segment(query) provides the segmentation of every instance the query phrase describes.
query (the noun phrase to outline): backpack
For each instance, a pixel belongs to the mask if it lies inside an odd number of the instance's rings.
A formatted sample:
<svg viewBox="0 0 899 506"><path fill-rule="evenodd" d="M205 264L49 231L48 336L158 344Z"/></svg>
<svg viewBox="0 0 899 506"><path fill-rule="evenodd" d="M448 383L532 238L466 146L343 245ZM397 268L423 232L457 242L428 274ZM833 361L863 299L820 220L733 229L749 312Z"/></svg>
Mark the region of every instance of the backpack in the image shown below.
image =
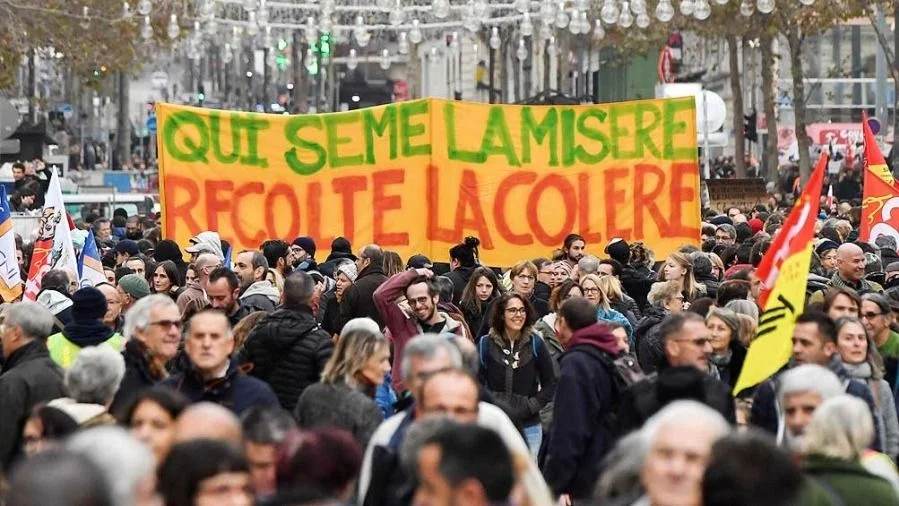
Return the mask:
<svg viewBox="0 0 899 506"><path fill-rule="evenodd" d="M618 430L618 416L619 406L625 390L648 377L642 370L636 357L628 353L616 357L603 350L591 345L582 345L571 348L568 352L577 349L589 354L599 360L606 372L612 380L612 391L614 399L608 406L601 417L600 424L616 434Z"/></svg>
<svg viewBox="0 0 899 506"><path fill-rule="evenodd" d="M489 335L485 335L480 337L478 344L480 360L480 363L482 368L486 367L487 362L487 358L489 354ZM537 340L542 341L543 338L537 339L538 335L532 334L531 337L532 351L534 359L536 360L540 357L538 351L540 347Z"/></svg>

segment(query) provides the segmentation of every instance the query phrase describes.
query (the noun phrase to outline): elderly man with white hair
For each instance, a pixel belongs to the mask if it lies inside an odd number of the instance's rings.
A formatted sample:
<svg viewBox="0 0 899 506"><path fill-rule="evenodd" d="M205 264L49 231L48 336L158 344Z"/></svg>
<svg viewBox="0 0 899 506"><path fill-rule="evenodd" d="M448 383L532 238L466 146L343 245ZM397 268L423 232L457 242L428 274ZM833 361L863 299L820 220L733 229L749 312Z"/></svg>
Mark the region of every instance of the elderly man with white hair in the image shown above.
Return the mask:
<svg viewBox="0 0 899 506"><path fill-rule="evenodd" d="M786 371L779 379L777 397L778 420L777 443L797 452L801 447L807 427L811 421L817 408L825 401L844 393L842 384L837 376L827 368L814 364L803 364Z"/></svg>
<svg viewBox="0 0 899 506"><path fill-rule="evenodd" d="M82 427L115 424L115 419L108 411L125 373L125 364L122 355L106 345L83 348L65 374L64 384L69 396L51 401L48 405L64 411Z"/></svg>
<svg viewBox="0 0 899 506"><path fill-rule="evenodd" d="M702 502L701 484L707 461L710 456L712 445L731 431L730 425L719 413L696 401L675 401L665 407L649 419L641 430L648 448L641 470L641 480L646 494L636 502L634 506L700 506Z"/></svg>

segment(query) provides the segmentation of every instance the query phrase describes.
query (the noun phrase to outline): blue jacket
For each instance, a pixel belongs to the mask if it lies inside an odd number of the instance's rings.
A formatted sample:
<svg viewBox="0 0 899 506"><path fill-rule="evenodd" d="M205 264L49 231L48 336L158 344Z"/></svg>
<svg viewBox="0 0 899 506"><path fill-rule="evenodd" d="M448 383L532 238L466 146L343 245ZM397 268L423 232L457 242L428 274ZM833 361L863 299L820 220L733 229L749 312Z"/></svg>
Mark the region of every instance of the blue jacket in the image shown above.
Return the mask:
<svg viewBox="0 0 899 506"><path fill-rule="evenodd" d="M375 402L381 410L385 420L395 413L394 405L397 401L397 396L391 386L392 384L392 374L389 372L385 374L383 383L377 387L375 394Z"/></svg>
<svg viewBox="0 0 899 506"><path fill-rule="evenodd" d="M259 406L280 406L277 396L268 384L256 378L244 374L238 370L236 363L232 361L224 378L219 379L204 383L198 373L192 368L187 372L173 375L166 379L161 384L185 395L191 403L206 402L213 402L229 409L238 415L250 407Z"/></svg>
<svg viewBox="0 0 899 506"><path fill-rule="evenodd" d="M758 386L755 391L749 421L751 425L761 428L776 436L779 444L782 440L785 429L782 410L777 401L777 390L779 386L780 375L794 365L792 361ZM880 439L879 423L875 413L874 400L870 389L864 384L851 378L839 359L839 355L836 353L827 367L836 374L844 385L845 392L866 402L872 414L875 438L871 449L882 451L883 443Z"/></svg>

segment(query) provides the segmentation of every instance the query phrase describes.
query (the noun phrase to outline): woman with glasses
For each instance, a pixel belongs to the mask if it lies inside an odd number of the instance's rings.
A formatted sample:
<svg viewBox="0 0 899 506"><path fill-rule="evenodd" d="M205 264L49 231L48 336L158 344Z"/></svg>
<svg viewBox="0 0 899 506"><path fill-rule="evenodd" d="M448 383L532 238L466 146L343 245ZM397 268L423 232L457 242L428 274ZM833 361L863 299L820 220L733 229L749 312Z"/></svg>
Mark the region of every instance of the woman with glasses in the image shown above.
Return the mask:
<svg viewBox="0 0 899 506"><path fill-rule="evenodd" d="M663 347L659 333L659 325L669 314L684 311L684 297L681 291L681 284L677 281L654 282L647 297L649 303L644 312L644 316L635 329L634 336L639 363L645 373L656 372L665 359Z"/></svg>
<svg viewBox="0 0 899 506"><path fill-rule="evenodd" d="M490 303L495 300L503 293L496 275L492 269L485 267L477 267L472 272L468 282L463 290L461 299L460 306L469 329L480 329L487 314Z"/></svg>
<svg viewBox="0 0 899 506"><path fill-rule="evenodd" d="M508 274L511 287L511 293L515 293L529 301L535 312L535 320L541 318L550 312L548 301L537 297L534 292L537 280L538 270L536 266L533 262L525 260L519 262L512 266ZM487 334L490 330L488 318L485 318L475 334L479 337ZM491 303L491 308L488 309L487 314L492 314L492 306L496 303Z"/></svg>
<svg viewBox="0 0 899 506"><path fill-rule="evenodd" d="M884 373L883 360L874 347L872 341L868 336L862 321L853 317L843 317L836 320L837 336L837 348L844 366L852 378L865 383L869 388L874 398L874 414L878 421L876 425L880 432L880 440L884 445L884 453L895 459L899 451L899 425L894 398L889 383L883 379Z"/></svg>
<svg viewBox="0 0 899 506"><path fill-rule="evenodd" d="M532 456L536 460L542 440L542 427L540 421L540 409L552 400L556 383L555 367L551 353L543 339L532 327L537 317L531 303L519 293L510 293L500 297L493 306L493 311L490 316L490 332L480 337L478 344L480 363L478 375L480 383L504 405L513 422L524 429L525 438Z"/></svg>
<svg viewBox="0 0 899 506"><path fill-rule="evenodd" d="M593 304L597 310L597 320L602 321L609 321L618 323L625 327L629 337L633 335L633 327L626 317L618 311L611 308L607 294L602 290L600 277L592 273L582 277L580 281L580 286L585 298Z"/></svg>

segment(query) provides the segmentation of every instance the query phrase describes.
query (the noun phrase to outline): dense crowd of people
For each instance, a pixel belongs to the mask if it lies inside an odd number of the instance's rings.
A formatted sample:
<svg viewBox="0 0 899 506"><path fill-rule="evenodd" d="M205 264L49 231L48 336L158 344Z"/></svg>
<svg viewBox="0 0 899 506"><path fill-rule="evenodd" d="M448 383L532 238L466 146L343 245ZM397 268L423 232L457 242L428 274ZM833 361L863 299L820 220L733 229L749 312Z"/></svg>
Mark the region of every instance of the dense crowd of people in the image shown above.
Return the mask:
<svg viewBox="0 0 899 506"><path fill-rule="evenodd" d="M760 320L758 265L783 225L786 211L765 206L705 213L700 246L686 245L662 259L643 243L616 239L598 246L573 233L550 255L499 268L481 264L478 239L471 236L448 250L448 265L419 254L406 259L375 244L354 246L340 236L324 255L311 237L265 241L255 250L236 251L214 231L203 231L183 245L161 239L155 218L116 216L115 222L85 213L101 254L107 281L89 287L64 268L45 274L37 301L7 301L2 308L2 373L0 377L0 454L7 505L395 505L600 504L644 506L839 505L899 505L897 386L899 376L899 252L894 238L878 237L871 245L857 241L859 211L846 201L819 218L805 306L797 311L790 363L759 385L734 393ZM27 244L16 244L23 273L31 259Z"/></svg>

